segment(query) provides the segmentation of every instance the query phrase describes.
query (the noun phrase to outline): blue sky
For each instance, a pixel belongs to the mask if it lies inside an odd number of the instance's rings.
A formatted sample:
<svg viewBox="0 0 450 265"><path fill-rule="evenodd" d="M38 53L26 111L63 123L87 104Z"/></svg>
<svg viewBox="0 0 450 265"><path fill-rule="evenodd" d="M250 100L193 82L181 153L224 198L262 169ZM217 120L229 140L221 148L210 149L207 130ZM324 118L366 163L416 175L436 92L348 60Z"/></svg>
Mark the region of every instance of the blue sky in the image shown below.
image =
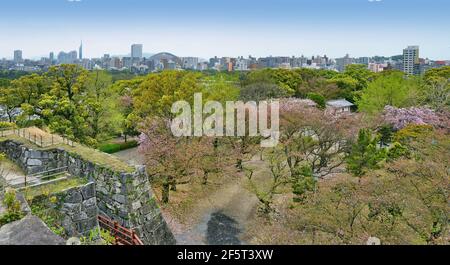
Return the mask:
<svg viewBox="0 0 450 265"><path fill-rule="evenodd" d="M128 54L131 43L143 43L145 52L152 53L167 51L182 56L196 56L207 58L215 55L222 56L291 56L327 54L332 57L339 57L348 53L352 56L391 55L400 54L406 45L421 45L421 56L436 59L450 59L450 1L446 0L166 0L162 1L148 0L8 0L0 2L0 57L11 57L14 49L22 49L26 58L42 56L48 56L49 51L75 50L83 39L86 57L101 57L104 53L115 54Z"/></svg>

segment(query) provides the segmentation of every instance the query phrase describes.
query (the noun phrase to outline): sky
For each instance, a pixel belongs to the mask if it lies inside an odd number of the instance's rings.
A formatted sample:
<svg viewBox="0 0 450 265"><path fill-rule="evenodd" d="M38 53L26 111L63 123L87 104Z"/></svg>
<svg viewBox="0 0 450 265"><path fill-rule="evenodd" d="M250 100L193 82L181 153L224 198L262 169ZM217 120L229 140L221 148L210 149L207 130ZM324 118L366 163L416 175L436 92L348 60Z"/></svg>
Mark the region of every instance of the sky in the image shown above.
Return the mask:
<svg viewBox="0 0 450 265"><path fill-rule="evenodd" d="M407 45L420 45L420 57L435 59L450 59L450 1L446 0L158 0L6 0L0 2L0 58L11 58L15 49L23 50L24 58L47 57L50 51L56 52L76 50L83 40L85 57L100 57L104 54L123 55L130 53L130 46L134 43L143 44L145 53L171 52L179 56L193 56L207 59L214 56L300 56L327 55L332 58L341 57L348 53L354 57L381 55L390 56L400 54Z"/></svg>

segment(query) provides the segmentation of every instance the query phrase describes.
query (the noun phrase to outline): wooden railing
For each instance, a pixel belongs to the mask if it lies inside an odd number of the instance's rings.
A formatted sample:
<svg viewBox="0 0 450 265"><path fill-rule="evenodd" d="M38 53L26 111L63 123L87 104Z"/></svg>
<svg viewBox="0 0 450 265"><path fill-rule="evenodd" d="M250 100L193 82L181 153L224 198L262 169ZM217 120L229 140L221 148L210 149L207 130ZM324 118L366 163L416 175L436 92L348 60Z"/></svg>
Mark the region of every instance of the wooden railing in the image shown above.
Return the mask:
<svg viewBox="0 0 450 265"><path fill-rule="evenodd" d="M64 137L54 134L44 132L40 133L36 133L32 131L34 130L30 130L27 128L23 128L25 129L20 129L14 130L14 134L25 139L26 139L40 147L44 148L63 143L69 145L73 147L74 146L74 142Z"/></svg>
<svg viewBox="0 0 450 265"><path fill-rule="evenodd" d="M37 131L32 128L24 128L20 129L4 129L0 130L0 137L6 137L11 135L15 135L27 140L36 145L42 148L50 147L56 145L61 144L65 144L74 147L75 143L71 140L66 138L59 135L48 133L43 131L41 132Z"/></svg>
<svg viewBox="0 0 450 265"><path fill-rule="evenodd" d="M4 129L0 129L0 137L6 137L12 135L14 135L14 130L12 129L8 129L2 128Z"/></svg>
<svg viewBox="0 0 450 265"><path fill-rule="evenodd" d="M137 235L134 231L134 230L126 228L122 226L117 222L110 219L104 216L99 215L98 218L100 227L110 232L111 234L115 239L115 244L118 245L144 245Z"/></svg>

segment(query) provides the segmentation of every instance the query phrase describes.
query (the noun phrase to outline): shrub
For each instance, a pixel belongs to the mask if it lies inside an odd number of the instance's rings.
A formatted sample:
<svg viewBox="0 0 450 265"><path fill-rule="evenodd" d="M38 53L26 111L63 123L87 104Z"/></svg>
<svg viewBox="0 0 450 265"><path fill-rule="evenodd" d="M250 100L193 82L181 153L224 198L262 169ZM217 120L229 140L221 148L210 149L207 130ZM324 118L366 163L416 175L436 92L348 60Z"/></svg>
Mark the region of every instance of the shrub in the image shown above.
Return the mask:
<svg viewBox="0 0 450 265"><path fill-rule="evenodd" d="M99 150L106 153L110 154L117 153L117 152L125 150L139 146L137 141L128 141L130 142L120 143L113 143L105 144L99 147Z"/></svg>
<svg viewBox="0 0 450 265"><path fill-rule="evenodd" d="M3 214L0 218L0 226L22 219L24 216L23 212L21 211L21 207L20 203L17 199L16 196L16 192L13 190L9 190L11 191L6 192L4 196L3 204L4 204L7 210L5 214Z"/></svg>
<svg viewBox="0 0 450 265"><path fill-rule="evenodd" d="M111 235L111 233L105 229L97 228L98 229L94 229L89 232L89 236L85 236L80 238L82 244L85 245L97 245L101 244L106 245L114 245L115 243L115 237Z"/></svg>
<svg viewBox="0 0 450 265"><path fill-rule="evenodd" d="M428 135L432 133L433 131L433 127L429 125L419 125L411 124L400 130L394 134L393 140L402 144L407 144L413 141L422 136Z"/></svg>
<svg viewBox="0 0 450 265"><path fill-rule="evenodd" d="M326 105L326 101L325 99L322 95L315 93L308 93L307 98L313 101L317 104L320 109L325 109Z"/></svg>
<svg viewBox="0 0 450 265"><path fill-rule="evenodd" d="M15 123L7 122L0 121L0 129L11 129L16 127Z"/></svg>

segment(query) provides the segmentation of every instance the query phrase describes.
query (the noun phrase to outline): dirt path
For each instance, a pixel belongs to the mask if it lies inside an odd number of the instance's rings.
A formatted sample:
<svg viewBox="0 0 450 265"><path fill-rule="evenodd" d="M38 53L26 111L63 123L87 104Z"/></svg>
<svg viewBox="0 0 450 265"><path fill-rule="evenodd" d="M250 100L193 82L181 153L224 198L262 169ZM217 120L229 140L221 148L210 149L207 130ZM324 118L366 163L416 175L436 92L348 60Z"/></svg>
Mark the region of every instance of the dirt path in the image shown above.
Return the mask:
<svg viewBox="0 0 450 265"><path fill-rule="evenodd" d="M144 163L144 159L142 155L138 153L138 148L136 147L137 148L133 148L118 152L114 154L113 155L126 162L133 166L138 165L143 165Z"/></svg>
<svg viewBox="0 0 450 265"><path fill-rule="evenodd" d="M255 215L259 202L257 198L248 188L248 181L246 177L230 178L229 182L197 202L192 208L192 213L187 223L183 224L170 216L168 212L162 212L176 238L178 244L183 245L200 244L243 244L241 237L249 222ZM257 157L243 165L254 169L254 181L259 182L266 181L270 176L267 165ZM142 164L143 158L138 153L136 148L116 153L115 155L133 165Z"/></svg>
<svg viewBox="0 0 450 265"><path fill-rule="evenodd" d="M255 217L259 203L258 199L248 188L248 182L247 178L243 177L231 181L205 198L196 203L192 210L199 216L195 218L186 225L181 224L171 218L170 224L179 245L198 244L221 244L230 245L245 244L241 237L251 219ZM245 166L255 169L255 181L263 181L270 177L268 169L265 163L256 158L251 161L246 163Z"/></svg>

